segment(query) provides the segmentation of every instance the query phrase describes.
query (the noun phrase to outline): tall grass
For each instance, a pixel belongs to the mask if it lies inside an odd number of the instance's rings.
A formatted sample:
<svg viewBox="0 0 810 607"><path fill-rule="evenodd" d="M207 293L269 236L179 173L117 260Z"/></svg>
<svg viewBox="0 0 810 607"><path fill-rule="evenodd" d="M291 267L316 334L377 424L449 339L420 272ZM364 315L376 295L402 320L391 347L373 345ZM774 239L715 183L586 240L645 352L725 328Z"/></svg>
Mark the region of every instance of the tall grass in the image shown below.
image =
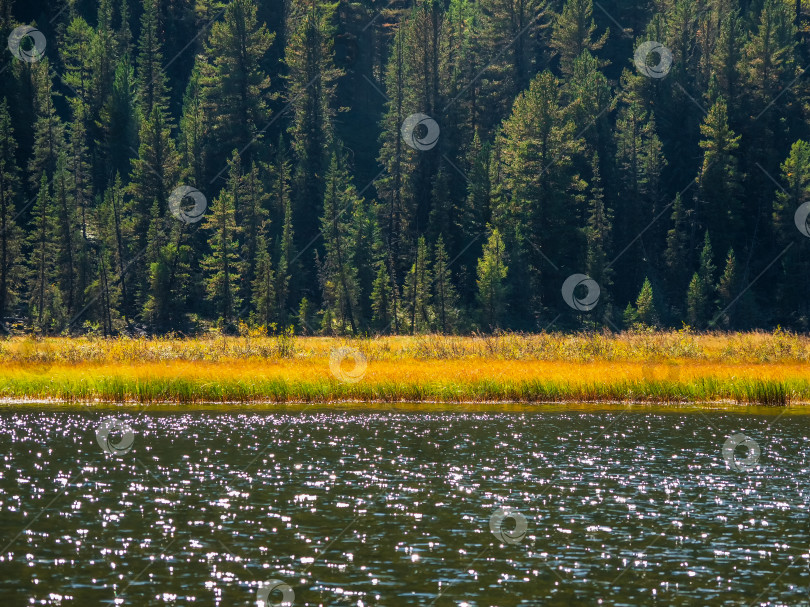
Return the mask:
<svg viewBox="0 0 810 607"><path fill-rule="evenodd" d="M678 359L740 363L810 362L810 337L780 330L770 333L763 332L699 334L683 330L677 331L610 334L591 333L573 334L543 333L538 334L500 333L492 335L455 336L427 335L359 338L295 337L288 333L270 337L247 335L238 337L211 335L190 339L164 338L46 338L16 337L0 341L0 363L19 362L44 364L57 363L131 363L182 360L191 361L216 361L266 359L300 359L327 358L331 350L340 345L359 348L371 360L396 360L407 359L430 360L493 359L502 360L637 361Z"/></svg>
<svg viewBox="0 0 810 607"><path fill-rule="evenodd" d="M456 402L646 402L679 403L718 401L782 406L810 401L810 338L790 333L698 334L682 331L638 334L505 334L458 337L432 335L362 339L302 338L287 334L277 337L232 337L212 336L196 339L168 339L14 338L0 341L0 398L12 400L94 401L154 403L330 402L348 400L368 402L423 401ZM360 349L370 362L364 378L356 383L341 383L330 373L329 353L342 345Z"/></svg>

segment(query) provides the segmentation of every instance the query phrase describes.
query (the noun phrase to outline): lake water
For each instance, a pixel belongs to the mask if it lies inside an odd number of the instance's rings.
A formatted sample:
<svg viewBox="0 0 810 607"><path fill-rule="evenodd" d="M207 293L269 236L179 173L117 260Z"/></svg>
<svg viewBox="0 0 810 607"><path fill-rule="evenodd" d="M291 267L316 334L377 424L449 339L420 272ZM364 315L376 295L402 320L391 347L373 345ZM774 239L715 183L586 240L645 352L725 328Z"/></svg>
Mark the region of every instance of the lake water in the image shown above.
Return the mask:
<svg viewBox="0 0 810 607"><path fill-rule="evenodd" d="M622 407L507 407L444 412L434 407L401 407L386 410L352 406L338 412L315 407L236 412L215 409L146 412L130 409L47 408L34 406L0 411L0 605L255 605L266 597L268 604L317 605L719 605L810 605L810 415L808 411Z"/></svg>

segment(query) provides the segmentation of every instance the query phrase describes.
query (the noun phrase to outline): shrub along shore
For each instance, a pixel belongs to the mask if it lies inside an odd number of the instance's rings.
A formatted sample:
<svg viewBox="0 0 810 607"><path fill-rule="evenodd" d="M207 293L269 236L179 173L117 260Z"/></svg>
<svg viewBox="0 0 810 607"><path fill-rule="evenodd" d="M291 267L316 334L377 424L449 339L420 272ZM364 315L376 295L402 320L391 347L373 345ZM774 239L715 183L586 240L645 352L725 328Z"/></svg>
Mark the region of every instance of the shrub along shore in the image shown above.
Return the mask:
<svg viewBox="0 0 810 607"><path fill-rule="evenodd" d="M11 338L0 342L0 396L9 405L23 401L167 403L325 403L341 401L380 402L626 402L681 403L718 402L773 405L810 404L810 337L779 331L772 333L699 334L684 331L623 334L504 334L463 337L430 335L346 339L342 338L244 335L238 337L216 336L188 339Z"/></svg>

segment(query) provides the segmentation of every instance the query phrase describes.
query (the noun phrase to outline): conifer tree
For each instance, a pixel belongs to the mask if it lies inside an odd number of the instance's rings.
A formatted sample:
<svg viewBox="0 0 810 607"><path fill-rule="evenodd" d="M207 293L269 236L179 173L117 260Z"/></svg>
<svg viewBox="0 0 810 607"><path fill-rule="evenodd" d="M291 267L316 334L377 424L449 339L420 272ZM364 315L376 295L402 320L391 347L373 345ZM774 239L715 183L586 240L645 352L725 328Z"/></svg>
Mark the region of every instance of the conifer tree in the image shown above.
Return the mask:
<svg viewBox="0 0 810 607"><path fill-rule="evenodd" d="M137 153L138 139L138 128L135 103L134 72L128 56L124 56L118 63L115 69L111 94L106 100L100 112L100 146L103 151L104 176L110 178L117 173L121 175L129 175L131 158Z"/></svg>
<svg viewBox="0 0 810 607"><path fill-rule="evenodd" d="M666 242L666 249L664 253L664 260L666 265L670 295L677 293L679 297L687 283L688 269L683 260L688 259L689 245L689 229L687 212L684 208L680 193L676 195L672 206L671 227L667 233Z"/></svg>
<svg viewBox="0 0 810 607"><path fill-rule="evenodd" d="M360 323L358 304L359 293L358 274L353 243L356 233L352 219L355 213L365 203L358 195L339 148L332 154L325 180L326 186L323 202L323 213L321 222L324 245L324 255L321 274L321 287L323 295L323 307L329 314L328 318L336 323L335 329L341 333L349 331L353 334L358 331ZM333 327L330 323L326 330L331 331Z"/></svg>
<svg viewBox="0 0 810 607"><path fill-rule="evenodd" d="M810 317L810 286L805 278L810 270L810 263L808 255L808 239L802 237L796 222L796 214L803 204L810 202L810 144L802 140L798 140L792 145L789 155L781 166L781 180L783 188L776 191L773 204L772 223L778 247L783 250L800 238L799 246L791 246L780 259L776 293L776 300L780 316L786 322L795 322L804 317ZM806 220L804 228L810 233L810 224Z"/></svg>
<svg viewBox="0 0 810 607"><path fill-rule="evenodd" d="M254 163L250 169L239 180L239 197L236 204L236 214L237 222L242 228L242 246L239 254L244 261L243 285L242 296L243 301L252 301L251 288L258 275L257 265L261 243L259 242L262 230L269 231L270 223L268 217L267 203L269 196L265 191L258 165ZM239 156L234 155L233 162L237 160Z"/></svg>
<svg viewBox="0 0 810 607"><path fill-rule="evenodd" d="M433 322L431 285L432 281L428 249L424 237L420 237L417 242L417 247L414 261L405 279L404 296L406 311L408 315L411 333L422 333L430 330Z"/></svg>
<svg viewBox="0 0 810 607"><path fill-rule="evenodd" d="M341 73L333 64L334 15L338 4L322 0L295 0L290 6L286 22L286 38L285 63L288 70L285 100L292 106L294 117L289 133L296 160L293 192L296 197L294 206L296 230L304 243L309 243L317 234L318 201L323 199L325 188L325 176L329 162L327 152L331 147L333 136L334 97L337 79Z"/></svg>
<svg viewBox="0 0 810 607"><path fill-rule="evenodd" d="M658 316L654 301L653 290L649 279L645 277L644 282L635 303L635 307L638 315L638 319L641 324L648 327L653 327L658 325Z"/></svg>
<svg viewBox="0 0 810 607"><path fill-rule="evenodd" d="M91 46L90 63L92 67L92 78L91 83L92 99L90 100L91 116L97 118L101 109L112 92L112 88L117 61L118 46L112 24L113 12L112 0L100 0L97 15L97 22L96 31Z"/></svg>
<svg viewBox="0 0 810 607"><path fill-rule="evenodd" d="M701 279L707 287L707 299L710 300L713 296L713 287L715 278L716 266L713 261L713 253L711 241L708 230L704 235L704 244L700 256L700 268L699 273Z"/></svg>
<svg viewBox="0 0 810 607"><path fill-rule="evenodd" d="M159 106L154 106L150 114L142 120L139 136L140 142L137 157L132 159L132 170L130 186L130 192L136 204L136 209L142 218L148 217L152 203L157 200L161 216L167 211L169 195L178 184L180 161L164 112ZM143 227L140 227L140 236L143 237Z"/></svg>
<svg viewBox="0 0 810 607"><path fill-rule="evenodd" d="M707 306L706 295L706 288L698 273L694 273L687 290L687 318L690 325L694 327L702 327L704 322L705 312Z"/></svg>
<svg viewBox="0 0 810 607"><path fill-rule="evenodd" d="M737 115L731 108L738 107L738 99L740 91L740 76L739 68L743 50L742 45L744 40L742 24L738 11L733 10L728 14L723 15L719 24L720 29L718 39L710 58L711 69L717 83L717 92L731 103L730 115Z"/></svg>
<svg viewBox="0 0 810 607"><path fill-rule="evenodd" d="M478 300L480 306L482 325L489 330L497 329L502 321L505 312L506 298L507 293L505 282L508 272L504 242L497 228L493 228L490 232L487 242L483 250L483 254L479 261L477 270Z"/></svg>
<svg viewBox="0 0 810 607"><path fill-rule="evenodd" d="M554 268L548 262L550 252L558 259L576 259L582 250L581 218L584 205L583 189L587 186L574 169L574 156L582 150L582 141L578 138L573 123L562 106L558 80L548 71L533 79L529 90L518 96L510 116L504 123L500 155L500 169L503 174L503 190L497 194L504 197L497 212L504 232L499 236L509 244L513 272L510 287L517 314L527 316L542 306L542 301L551 301L559 290L541 280L542 272Z"/></svg>
<svg viewBox="0 0 810 607"><path fill-rule="evenodd" d="M271 217L275 218L276 225L282 226L275 244L276 274L275 292L277 300L279 320L285 327L291 312L294 317L296 312L292 307L298 291L295 278L300 272L295 250L291 193L291 166L287 156L286 148L283 136L279 136L275 158L270 173L270 201L269 205Z"/></svg>
<svg viewBox="0 0 810 607"><path fill-rule="evenodd" d="M734 239L726 235L739 235L742 218L741 187L736 151L739 146L740 137L729 128L726 102L720 97L710 110L700 128L703 138L698 145L704 150L703 163L697 179L699 191L700 206L698 210L698 217L705 227L720 235L717 239L720 246L725 249L734 244Z"/></svg>
<svg viewBox="0 0 810 607"><path fill-rule="evenodd" d="M77 16L72 19L66 30L64 46L62 53L66 71L64 80L78 96L75 100L88 105L96 98L93 83L95 77L92 62L92 50L96 42L96 34L92 27L81 17Z"/></svg>
<svg viewBox="0 0 810 607"><path fill-rule="evenodd" d="M574 61L585 50L593 52L602 48L607 40L609 33L608 29L597 39L597 27L593 20L593 0L566 0L562 10L555 20L551 41L551 46L559 56L561 71L565 74L572 75Z"/></svg>
<svg viewBox="0 0 810 607"><path fill-rule="evenodd" d="M77 195L66 154L63 149L59 155L53 180L53 231L55 248L49 254L54 256L57 264L60 290L63 296L67 314L74 315L80 308L84 285L81 278L86 278L87 267L82 268L84 275L80 277L79 266L80 249L84 246L77 203ZM81 261L87 261L86 256Z"/></svg>
<svg viewBox="0 0 810 607"><path fill-rule="evenodd" d="M278 261L276 276L277 281L276 286L276 295L278 303L280 317L282 321L286 320L288 316L288 308L290 301L292 278L291 268L294 255L293 233L291 204L288 198L284 204L284 213L283 226L280 238Z"/></svg>
<svg viewBox="0 0 810 607"><path fill-rule="evenodd" d="M443 239L440 235L435 247L434 261L432 272L434 285L433 296L437 329L445 334L455 333L458 329L459 321L458 296L452 280L447 252L444 247Z"/></svg>
<svg viewBox="0 0 810 607"><path fill-rule="evenodd" d="M387 333L394 326L394 333L398 332L398 325L395 306L396 298L396 285L392 282L384 254L380 254L376 262L376 273L372 288L371 298L372 320L372 326L376 329Z"/></svg>
<svg viewBox="0 0 810 607"><path fill-rule="evenodd" d="M52 82L49 63L46 57L32 66L32 76L35 92L36 117L34 127L34 143L33 152L28 164L28 171L32 188L35 190L40 186L42 173L49 177L53 176L59 151L64 144L64 127L61 120L57 114L53 103Z"/></svg>
<svg viewBox="0 0 810 607"><path fill-rule="evenodd" d="M202 265L205 271L206 290L210 304L223 328L229 329L235 321L241 305L240 292L240 285L243 269L238 253L240 230L235 221L234 194L230 189L226 189L214 200L203 227L209 233L208 242L211 252L203 260Z"/></svg>
<svg viewBox="0 0 810 607"><path fill-rule="evenodd" d="M105 192L99 211L99 223L102 242L101 259L104 275L98 278L99 282L98 288L104 293L108 328L112 331L114 327L113 318L120 316L126 324L130 324L135 312L134 303L134 286L129 266L133 256L133 238L136 225L131 201L127 200L124 187L120 175L116 174L111 185Z"/></svg>
<svg viewBox="0 0 810 607"><path fill-rule="evenodd" d="M235 0L228 4L221 21L213 22L205 48L206 62L201 65L201 83L206 106L206 116L211 130L212 144L222 152L213 154L222 163L227 152L235 148L245 155L244 161L249 165L253 155L252 141L261 135L269 119L270 79L262 67L266 53L273 43L274 36L263 23L258 22L256 0Z"/></svg>
<svg viewBox="0 0 810 607"><path fill-rule="evenodd" d="M139 105L142 116L146 119L152 115L154 109L159 108L162 122L167 122L168 98L166 77L163 67L162 45L159 37L158 10L158 0L143 0L143 10L141 20L141 29L138 41L137 68Z"/></svg>
<svg viewBox="0 0 810 607"><path fill-rule="evenodd" d="M599 170L599 157L595 156L592 163L592 175L588 204L588 212L587 227L585 228L587 244L586 267L588 276L599 284L603 301L608 302L610 288L612 284L613 269L608 266L608 253L611 247L613 215L612 210L606 206Z"/></svg>
<svg viewBox="0 0 810 607"><path fill-rule="evenodd" d="M0 103L0 329L5 331L4 321L16 302L22 280L23 268L20 262L23 232L17 223L15 210L21 186L18 167L16 161L17 144L5 96Z"/></svg>
<svg viewBox="0 0 810 607"><path fill-rule="evenodd" d="M719 298L719 304L720 308L723 313L719 320L722 324L724 329L732 329L735 325L736 316L735 312L736 304L735 299L741 291L740 284L740 277L735 254L733 249L730 249L727 256L724 270L717 285L717 291Z"/></svg>
<svg viewBox="0 0 810 607"><path fill-rule="evenodd" d="M381 124L380 151L378 162L386 169L377 184L377 189L381 204L379 206L379 220L385 244L390 251L395 264L393 271L403 262L404 242L412 219L413 201L410 185L410 178L413 168L413 161L402 136L401 127L409 113L406 103L407 81L405 58L405 26L401 25L394 36L391 54L385 69L385 87L388 99ZM392 278L396 281L396 273Z"/></svg>
<svg viewBox="0 0 810 607"><path fill-rule="evenodd" d="M67 320L67 314L64 308L62 294L58 284L58 268L53 251L57 249L57 239L54 227L57 224L48 180L44 172L41 176L36 201L32 210L32 224L29 238L31 278L29 296L29 313L33 330L39 333L49 334L62 330Z"/></svg>
<svg viewBox="0 0 810 607"><path fill-rule="evenodd" d="M773 90L778 90L793 78L795 37L795 27L788 3L783 0L764 0L755 31L746 45L744 51L744 61L742 65L746 71L749 92L761 101L770 102Z"/></svg>
<svg viewBox="0 0 810 607"><path fill-rule="evenodd" d="M488 26L485 30L484 53L494 58L491 67L491 95L495 97L497 106L506 110L515 94L526 88L533 76L547 59L543 54L548 42L549 16L548 3L544 0L485 0L482 4L483 11L486 16ZM504 53L497 53L501 49L509 49Z"/></svg>
<svg viewBox="0 0 810 607"><path fill-rule="evenodd" d="M120 0L118 7L118 27L115 34L119 57L123 57L132 54L132 34L130 24L130 15L129 0Z"/></svg>
<svg viewBox="0 0 810 607"><path fill-rule="evenodd" d="M200 62L196 62L194 66L185 91L180 127L179 150L182 160L183 172L193 183L200 184L205 183L208 159L206 143L209 135L210 124L207 118L203 93Z"/></svg>
<svg viewBox="0 0 810 607"><path fill-rule="evenodd" d="M253 318L255 323L269 328L278 316L275 289L276 278L272 265L272 260L269 249L269 244L266 238L267 227L263 225L260 229L257 238L256 267L252 287Z"/></svg>

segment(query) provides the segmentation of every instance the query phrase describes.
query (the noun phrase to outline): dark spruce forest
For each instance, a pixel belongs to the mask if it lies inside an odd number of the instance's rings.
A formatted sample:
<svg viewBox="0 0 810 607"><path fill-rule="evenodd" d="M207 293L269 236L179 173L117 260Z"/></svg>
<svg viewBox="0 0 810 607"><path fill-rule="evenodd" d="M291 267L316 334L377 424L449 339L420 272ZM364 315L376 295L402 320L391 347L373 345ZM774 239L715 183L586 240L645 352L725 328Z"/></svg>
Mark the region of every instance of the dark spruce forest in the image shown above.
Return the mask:
<svg viewBox="0 0 810 607"><path fill-rule="evenodd" d="M564 0L373 0L328 2L321 0L83 0L55 2L0 0L0 33L8 44L0 58L0 318L3 333L123 335L258 330L334 334L683 328L714 330L810 328L810 97L807 2L799 0Z"/></svg>

